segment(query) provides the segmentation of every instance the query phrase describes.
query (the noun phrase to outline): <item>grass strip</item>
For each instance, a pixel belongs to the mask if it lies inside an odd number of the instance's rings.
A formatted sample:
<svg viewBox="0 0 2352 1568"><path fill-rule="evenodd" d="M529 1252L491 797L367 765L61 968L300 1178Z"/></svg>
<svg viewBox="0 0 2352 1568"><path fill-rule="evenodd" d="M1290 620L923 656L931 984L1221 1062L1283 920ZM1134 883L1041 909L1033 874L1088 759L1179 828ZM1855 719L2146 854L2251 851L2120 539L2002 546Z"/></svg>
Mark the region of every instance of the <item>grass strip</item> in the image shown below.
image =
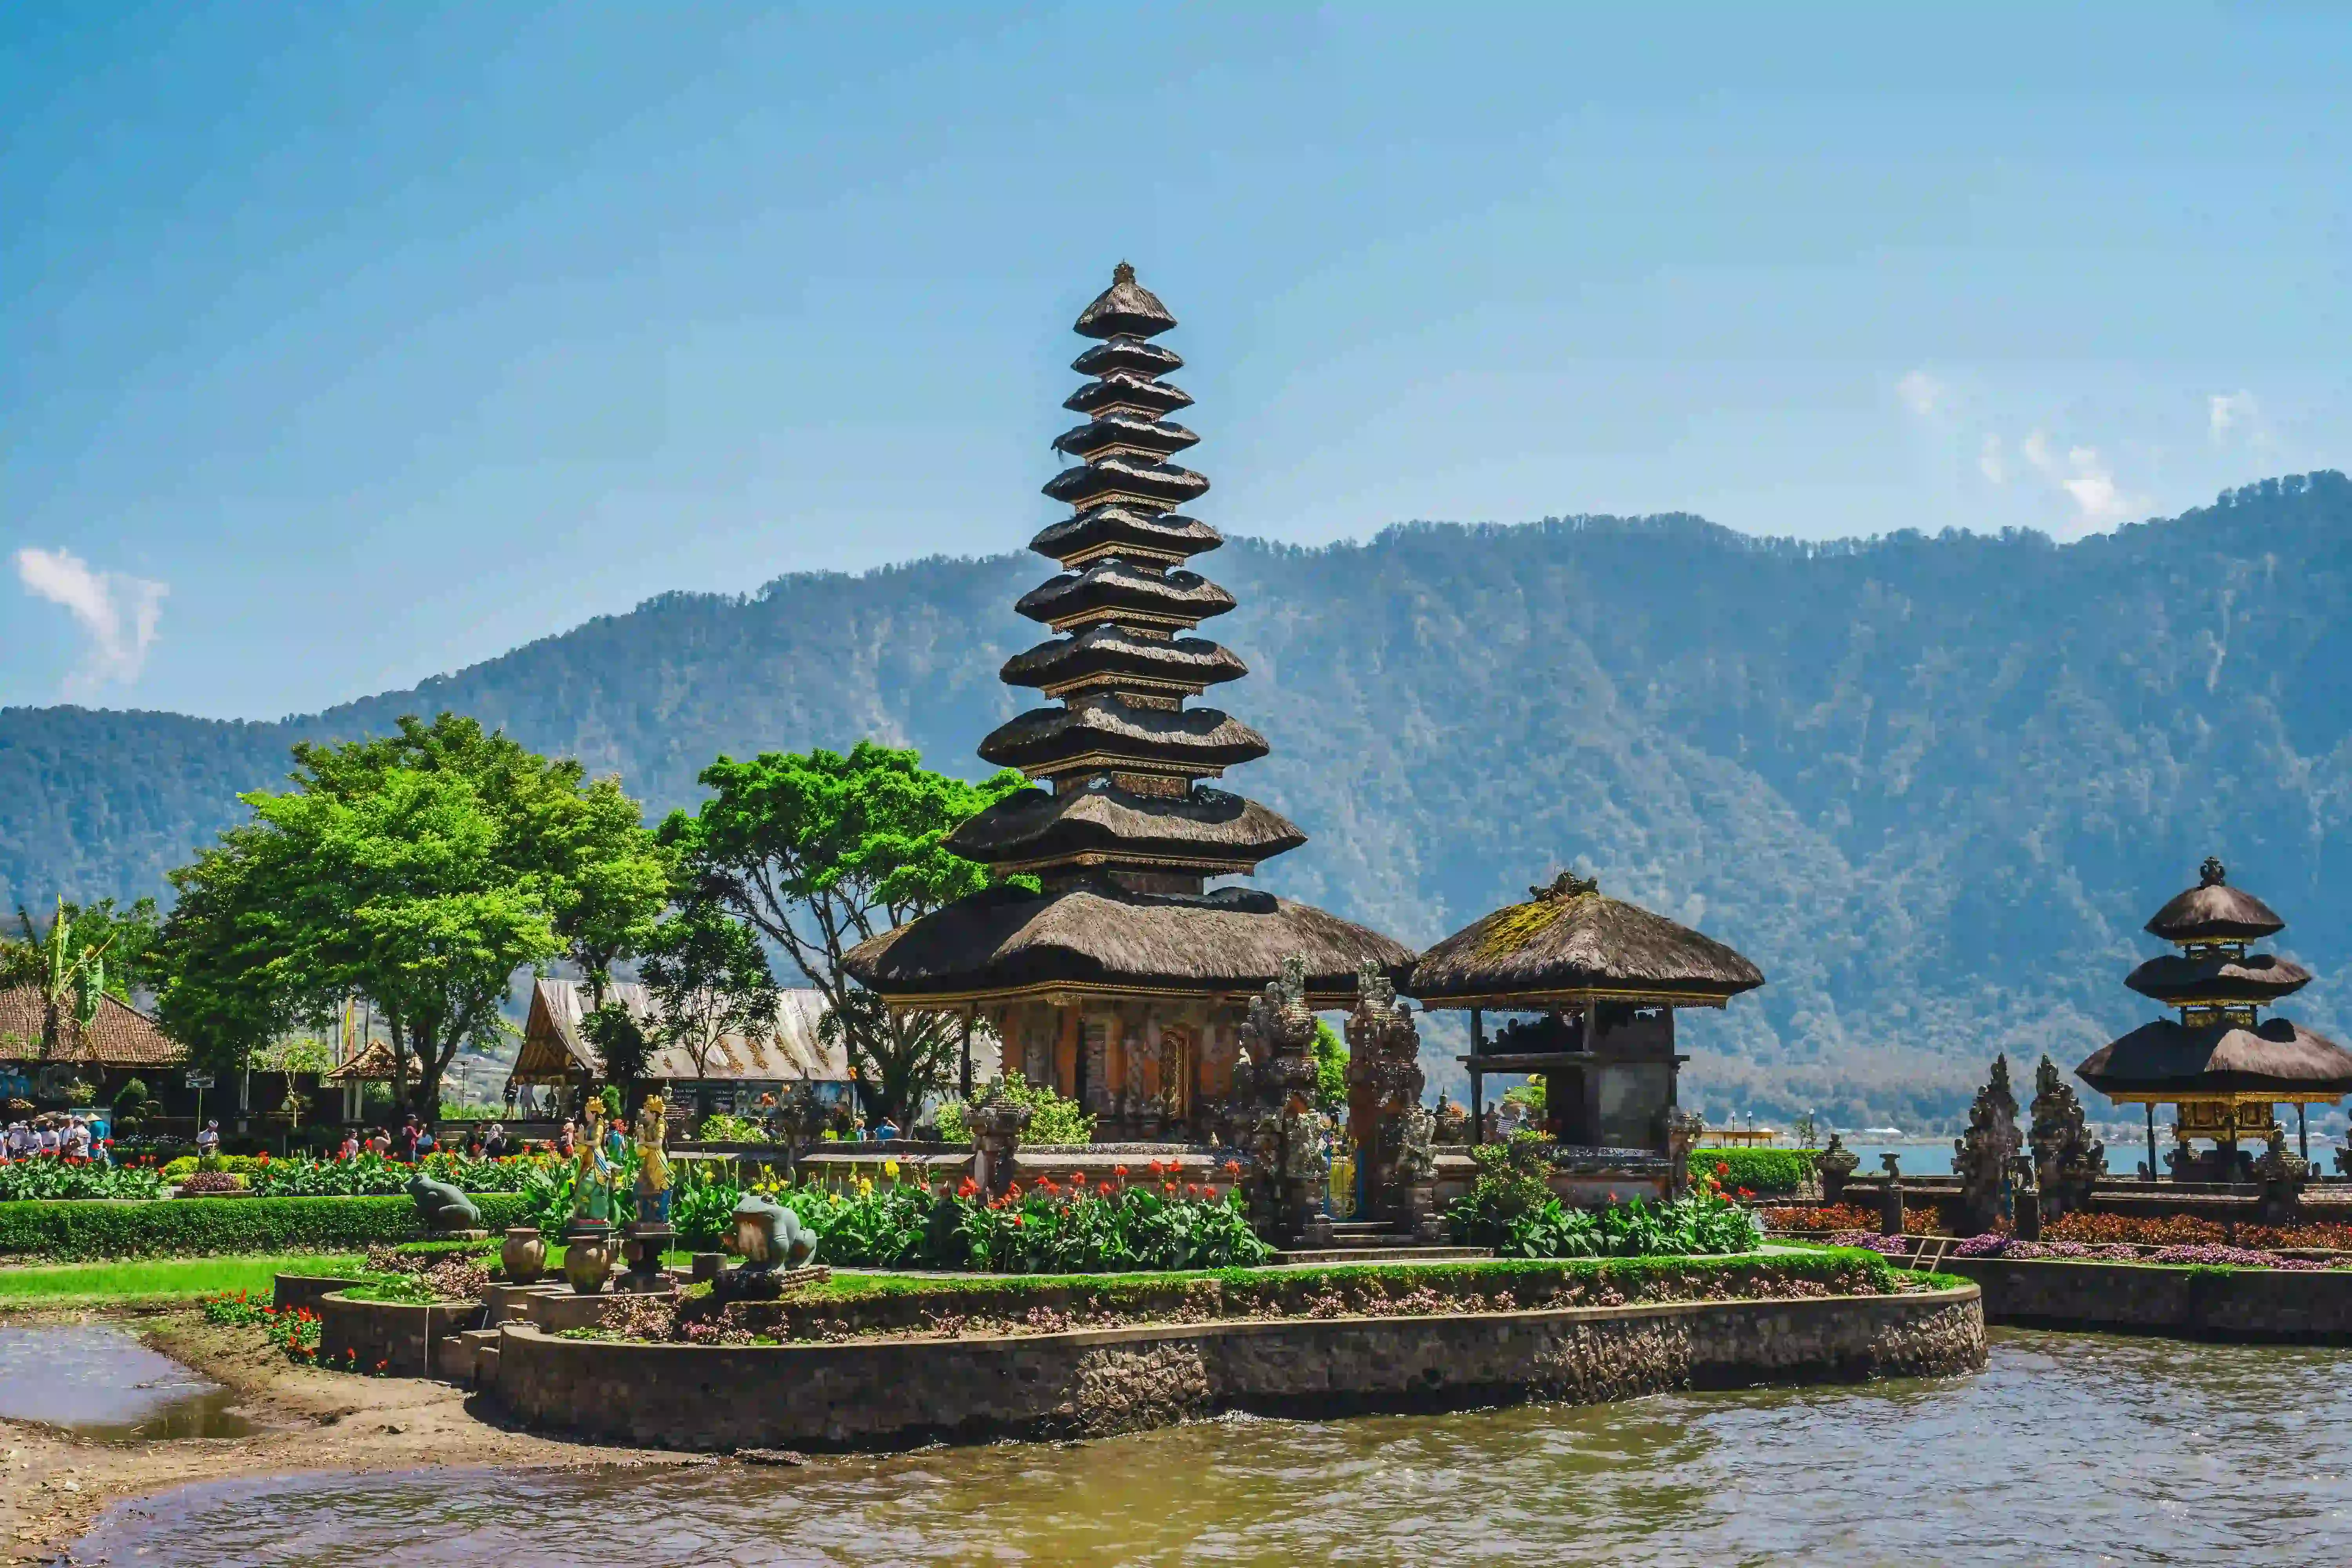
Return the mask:
<svg viewBox="0 0 2352 1568"><path fill-rule="evenodd" d="M362 1258L352 1255L289 1254L194 1258L142 1259L0 1268L0 1310L165 1303L241 1290L258 1300L268 1300L277 1272L324 1275L353 1274L362 1270Z"/></svg>

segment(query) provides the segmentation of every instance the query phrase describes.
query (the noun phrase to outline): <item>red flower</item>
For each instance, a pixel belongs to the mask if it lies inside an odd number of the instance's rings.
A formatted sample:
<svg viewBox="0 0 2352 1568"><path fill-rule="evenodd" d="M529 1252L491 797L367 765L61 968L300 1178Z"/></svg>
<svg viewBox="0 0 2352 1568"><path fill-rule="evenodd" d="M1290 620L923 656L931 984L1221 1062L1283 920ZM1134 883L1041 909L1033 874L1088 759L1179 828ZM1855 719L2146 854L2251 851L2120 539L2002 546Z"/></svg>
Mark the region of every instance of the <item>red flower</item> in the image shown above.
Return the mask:
<svg viewBox="0 0 2352 1568"><path fill-rule="evenodd" d="M1715 1167L1715 1173L1719 1177L1726 1177L1729 1176L1730 1169L1727 1162L1718 1161Z"/></svg>
<svg viewBox="0 0 2352 1568"><path fill-rule="evenodd" d="M1016 1211L1012 1217L1012 1224L1017 1227L1023 1226L1025 1222L1025 1216Z"/></svg>
<svg viewBox="0 0 2352 1568"><path fill-rule="evenodd" d="M1097 1194L1106 1198L1114 1195L1115 1190L1108 1182L1097 1184Z"/></svg>
<svg viewBox="0 0 2352 1568"><path fill-rule="evenodd" d="M962 1181L957 1190L957 1195L961 1198L969 1199L976 1194L978 1191L977 1183L968 1175Z"/></svg>
<svg viewBox="0 0 2352 1568"><path fill-rule="evenodd" d="M1122 1163L1115 1166L1115 1173L1123 1181L1128 1177L1129 1168Z"/></svg>
<svg viewBox="0 0 2352 1568"><path fill-rule="evenodd" d="M1738 1190L1738 1196L1744 1200L1751 1200L1757 1195L1753 1190L1746 1187L1742 1187Z"/></svg>
<svg viewBox="0 0 2352 1568"><path fill-rule="evenodd" d="M1241 1163L1237 1160L1228 1158L1223 1163L1223 1169L1230 1175L1237 1178L1242 1173Z"/></svg>
<svg viewBox="0 0 2352 1568"><path fill-rule="evenodd" d="M1173 1182L1163 1182L1162 1188L1164 1194L1171 1196L1176 1195L1177 1188Z"/></svg>
<svg viewBox="0 0 2352 1568"><path fill-rule="evenodd" d="M1161 1175L1166 1168L1159 1159L1150 1160L1148 1167L1150 1173L1156 1177Z"/></svg>

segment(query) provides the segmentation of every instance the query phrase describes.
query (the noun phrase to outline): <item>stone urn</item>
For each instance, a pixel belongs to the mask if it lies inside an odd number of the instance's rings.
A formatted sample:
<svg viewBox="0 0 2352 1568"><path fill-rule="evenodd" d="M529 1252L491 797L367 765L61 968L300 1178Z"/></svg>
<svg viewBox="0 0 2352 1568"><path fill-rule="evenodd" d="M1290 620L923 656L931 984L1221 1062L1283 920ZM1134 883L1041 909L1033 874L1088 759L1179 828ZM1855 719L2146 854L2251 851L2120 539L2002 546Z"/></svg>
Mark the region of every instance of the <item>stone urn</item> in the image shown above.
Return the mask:
<svg viewBox="0 0 2352 1568"><path fill-rule="evenodd" d="M609 1227L567 1233L563 1273L577 1294L596 1294L603 1289L615 1260L616 1248Z"/></svg>
<svg viewBox="0 0 2352 1568"><path fill-rule="evenodd" d="M536 1226L517 1226L507 1228L500 1256L508 1283L519 1285L530 1284L538 1280L545 1272L546 1241Z"/></svg>

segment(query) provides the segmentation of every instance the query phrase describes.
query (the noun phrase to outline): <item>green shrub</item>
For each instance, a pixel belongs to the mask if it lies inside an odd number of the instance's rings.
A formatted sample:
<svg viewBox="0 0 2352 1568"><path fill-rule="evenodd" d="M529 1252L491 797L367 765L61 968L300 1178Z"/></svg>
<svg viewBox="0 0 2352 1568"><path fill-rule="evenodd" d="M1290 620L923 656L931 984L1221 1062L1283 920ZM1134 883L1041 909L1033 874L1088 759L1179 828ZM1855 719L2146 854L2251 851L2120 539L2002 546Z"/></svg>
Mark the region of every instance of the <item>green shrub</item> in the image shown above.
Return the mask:
<svg viewBox="0 0 2352 1568"><path fill-rule="evenodd" d="M707 1117L698 1129L698 1136L701 1141L718 1142L773 1142L763 1122L756 1119L721 1112Z"/></svg>
<svg viewBox="0 0 2352 1568"><path fill-rule="evenodd" d="M0 1203L0 1256L37 1256L68 1261L149 1257L288 1252L308 1250L352 1252L373 1244L415 1240L422 1235L413 1202L404 1197L200 1198L143 1203L29 1202ZM486 1226L494 1232L524 1221L524 1201L516 1194L486 1194L476 1199Z"/></svg>
<svg viewBox="0 0 2352 1568"><path fill-rule="evenodd" d="M1007 1074L1003 1081L1004 1096L1031 1108L1034 1116L1020 1141L1024 1145L1062 1145L1083 1144L1091 1142L1097 1118L1086 1113L1078 1101L1059 1096L1049 1085L1030 1086L1019 1072ZM950 1142L970 1142L963 1101L948 1101L938 1108L933 1116L941 1140Z"/></svg>
<svg viewBox="0 0 2352 1568"><path fill-rule="evenodd" d="M1743 1189L1759 1196L1784 1196L1797 1194L1812 1173L1815 1151L1761 1148L1695 1150L1690 1162L1694 1172L1716 1174L1727 1192L1737 1193Z"/></svg>
<svg viewBox="0 0 2352 1568"><path fill-rule="evenodd" d="M1685 1198L1662 1204L1636 1202L1594 1210L1570 1209L1549 1188L1549 1141L1528 1131L1500 1145L1474 1146L1472 1152L1480 1173L1468 1194L1455 1201L1448 1211L1449 1226L1456 1243L1489 1248L1505 1257L1550 1258L1707 1256L1747 1253L1759 1246L1763 1233L1755 1217L1703 1182Z"/></svg>

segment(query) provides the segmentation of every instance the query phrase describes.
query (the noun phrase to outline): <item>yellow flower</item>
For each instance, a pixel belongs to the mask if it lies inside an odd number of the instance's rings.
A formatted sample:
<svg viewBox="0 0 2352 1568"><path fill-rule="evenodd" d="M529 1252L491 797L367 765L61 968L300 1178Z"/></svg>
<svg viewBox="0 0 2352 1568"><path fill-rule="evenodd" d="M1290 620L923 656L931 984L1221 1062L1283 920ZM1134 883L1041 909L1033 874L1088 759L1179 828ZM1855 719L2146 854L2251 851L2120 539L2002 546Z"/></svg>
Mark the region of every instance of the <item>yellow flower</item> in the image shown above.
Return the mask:
<svg viewBox="0 0 2352 1568"><path fill-rule="evenodd" d="M870 1195L873 1189L873 1183L870 1177L860 1176L857 1181L857 1190L861 1195Z"/></svg>
<svg viewBox="0 0 2352 1568"><path fill-rule="evenodd" d="M900 1177L900 1168L895 1159L886 1159L883 1169L886 1177L895 1183Z"/></svg>

